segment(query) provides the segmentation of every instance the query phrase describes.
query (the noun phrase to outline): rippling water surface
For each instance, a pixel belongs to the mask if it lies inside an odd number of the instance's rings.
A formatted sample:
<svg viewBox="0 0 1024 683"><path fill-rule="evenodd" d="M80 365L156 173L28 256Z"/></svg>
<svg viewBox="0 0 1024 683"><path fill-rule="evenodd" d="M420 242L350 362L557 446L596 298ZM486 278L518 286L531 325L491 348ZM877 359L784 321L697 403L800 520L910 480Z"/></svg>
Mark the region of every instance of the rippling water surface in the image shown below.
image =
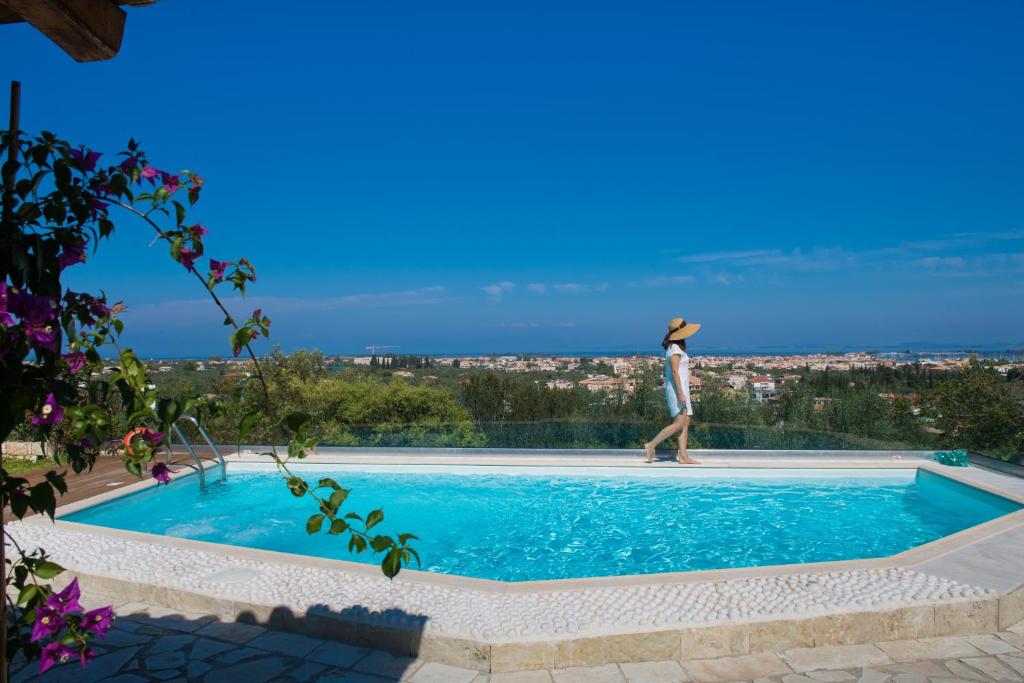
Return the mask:
<svg viewBox="0 0 1024 683"><path fill-rule="evenodd" d="M480 467L471 473L375 473L302 470L308 481L329 475L353 491L344 509L364 513L379 505L385 509L384 531L416 533L424 570L508 581L516 581L650 573L869 558L896 553L1019 509L1016 504L928 473L894 472L818 471L795 476L784 470L692 470L673 476L589 470L587 475L497 474ZM291 497L278 476L268 471L230 472L228 481L200 491L193 477L67 516L72 521L270 550L366 562L376 561L370 555L350 556L344 538L305 534L305 518L315 511L311 500Z"/></svg>

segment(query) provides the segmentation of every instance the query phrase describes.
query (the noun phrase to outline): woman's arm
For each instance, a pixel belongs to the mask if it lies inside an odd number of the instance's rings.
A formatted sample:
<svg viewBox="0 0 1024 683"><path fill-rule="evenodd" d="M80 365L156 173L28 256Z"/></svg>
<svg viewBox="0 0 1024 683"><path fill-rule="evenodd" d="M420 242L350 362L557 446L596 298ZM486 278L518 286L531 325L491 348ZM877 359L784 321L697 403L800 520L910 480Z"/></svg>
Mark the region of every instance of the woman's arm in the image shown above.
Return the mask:
<svg viewBox="0 0 1024 683"><path fill-rule="evenodd" d="M679 371L680 359L680 355L672 355L670 359L670 364L676 389L676 395L682 400L688 392L688 387L684 388Z"/></svg>

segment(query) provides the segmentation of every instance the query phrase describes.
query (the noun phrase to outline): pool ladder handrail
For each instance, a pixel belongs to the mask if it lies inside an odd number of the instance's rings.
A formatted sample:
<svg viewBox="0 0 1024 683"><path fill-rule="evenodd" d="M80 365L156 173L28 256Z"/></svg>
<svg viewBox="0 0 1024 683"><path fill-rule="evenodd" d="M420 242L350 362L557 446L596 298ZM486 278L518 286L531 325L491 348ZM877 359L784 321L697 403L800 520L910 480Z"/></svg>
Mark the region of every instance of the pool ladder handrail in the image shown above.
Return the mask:
<svg viewBox="0 0 1024 683"><path fill-rule="evenodd" d="M200 458L192 445L181 429L178 423L185 420L193 424L213 451L220 465L220 481L226 481L226 463L222 454L217 446L207 432L194 417L183 415L172 424L174 431L193 459L197 470L201 489L206 487L205 469Z"/></svg>

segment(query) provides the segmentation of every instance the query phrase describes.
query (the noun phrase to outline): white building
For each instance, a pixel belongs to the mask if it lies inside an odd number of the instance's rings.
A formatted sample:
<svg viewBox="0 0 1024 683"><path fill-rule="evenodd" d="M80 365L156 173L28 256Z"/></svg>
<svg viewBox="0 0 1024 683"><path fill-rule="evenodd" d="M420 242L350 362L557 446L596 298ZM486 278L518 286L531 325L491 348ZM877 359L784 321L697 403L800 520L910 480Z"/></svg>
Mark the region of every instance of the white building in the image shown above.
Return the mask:
<svg viewBox="0 0 1024 683"><path fill-rule="evenodd" d="M756 376L751 378L750 384L754 395L755 400L762 402L776 395L776 385L774 379L770 377L760 376Z"/></svg>

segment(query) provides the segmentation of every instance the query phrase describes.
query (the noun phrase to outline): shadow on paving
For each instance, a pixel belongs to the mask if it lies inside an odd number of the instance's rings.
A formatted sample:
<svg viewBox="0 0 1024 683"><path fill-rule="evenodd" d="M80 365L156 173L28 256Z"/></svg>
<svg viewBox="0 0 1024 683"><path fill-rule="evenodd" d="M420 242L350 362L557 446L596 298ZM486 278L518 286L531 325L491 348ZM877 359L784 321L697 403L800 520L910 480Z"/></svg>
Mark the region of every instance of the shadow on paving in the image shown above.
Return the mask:
<svg viewBox="0 0 1024 683"><path fill-rule="evenodd" d="M313 607L301 616L279 606L263 624L250 613L242 613L235 622L225 622L208 615L180 613L173 610L130 602L114 609L117 617L109 634L93 646L98 656L84 669L75 659L38 675L38 661L27 665L22 661L12 664L11 682L68 683L100 682L115 683L146 683L158 681L197 681L208 683L308 682L338 680L378 683L406 680L424 664L416 658L426 618L397 611L373 612L357 606L333 613L325 607ZM388 649L374 648L354 635L351 623L355 622L401 624L403 629L373 628L374 642ZM468 683L476 676L467 671L461 677ZM321 637L300 634L313 633Z"/></svg>

